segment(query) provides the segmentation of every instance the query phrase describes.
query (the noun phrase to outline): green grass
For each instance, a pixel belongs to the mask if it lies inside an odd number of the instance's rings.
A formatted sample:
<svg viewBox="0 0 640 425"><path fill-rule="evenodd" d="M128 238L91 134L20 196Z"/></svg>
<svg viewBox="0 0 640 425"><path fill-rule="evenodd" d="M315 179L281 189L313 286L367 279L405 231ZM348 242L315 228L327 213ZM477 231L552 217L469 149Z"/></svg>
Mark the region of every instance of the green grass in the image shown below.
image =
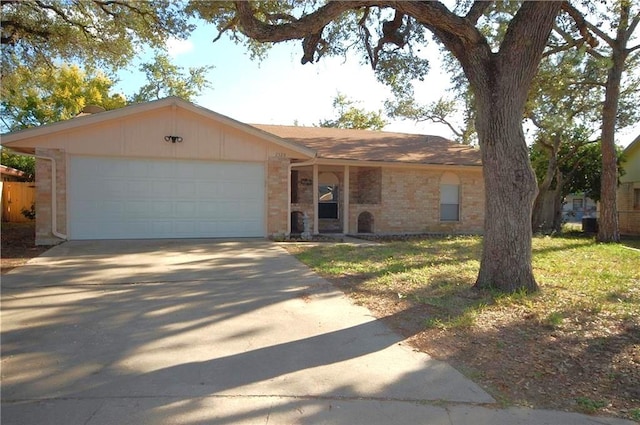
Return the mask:
<svg viewBox="0 0 640 425"><path fill-rule="evenodd" d="M561 237L536 236L533 240L533 270L540 287L537 293L518 292L509 294L471 289L478 273L482 244L481 237L432 238L383 243L372 246L333 244L314 246L296 245L289 248L302 261L343 289L351 298L367 307L407 336L422 334L414 340L424 351L444 352L445 359L455 358L456 365L470 374L476 374L485 388L491 388L496 399L511 403L616 415L637 420L640 416L633 390L640 377L636 364L640 325L640 252L629 248L629 239L622 244L597 244L593 238L580 235L566 235ZM567 397L569 387L573 396Z"/></svg>
<svg viewBox="0 0 640 425"><path fill-rule="evenodd" d="M640 254L619 244L597 244L591 238L577 237L534 237L533 242L533 262L534 272L541 289L537 294L518 293L506 295L498 293L471 290L477 274L481 249L481 237L451 237L383 243L377 246L326 245L295 248L297 257L323 275L335 281L348 281L347 289L355 290L360 297L373 296L401 299L429 307L430 315L423 320L426 327L469 327L483 310L499 308L518 308L537 317L541 324L551 327L561 326L564 321L578 316L604 314L622 319L640 315Z"/></svg>

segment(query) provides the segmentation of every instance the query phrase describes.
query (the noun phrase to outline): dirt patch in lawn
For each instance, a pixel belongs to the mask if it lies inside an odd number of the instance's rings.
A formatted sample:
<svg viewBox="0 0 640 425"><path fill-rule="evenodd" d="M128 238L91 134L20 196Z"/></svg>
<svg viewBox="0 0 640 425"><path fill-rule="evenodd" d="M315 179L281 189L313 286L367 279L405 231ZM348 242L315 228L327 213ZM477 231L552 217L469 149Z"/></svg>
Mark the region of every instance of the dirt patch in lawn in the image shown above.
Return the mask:
<svg viewBox="0 0 640 425"><path fill-rule="evenodd" d="M50 248L47 246L35 246L35 222L17 223L12 223L2 222L0 238L1 273L4 274L15 268L25 264L30 259L38 256Z"/></svg>

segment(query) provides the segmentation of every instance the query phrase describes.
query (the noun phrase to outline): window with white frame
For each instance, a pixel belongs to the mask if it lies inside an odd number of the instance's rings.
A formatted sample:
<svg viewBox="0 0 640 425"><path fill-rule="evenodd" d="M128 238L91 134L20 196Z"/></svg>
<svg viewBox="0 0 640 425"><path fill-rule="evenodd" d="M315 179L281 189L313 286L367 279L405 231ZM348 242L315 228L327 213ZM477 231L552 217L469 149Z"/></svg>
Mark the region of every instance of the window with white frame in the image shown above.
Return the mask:
<svg viewBox="0 0 640 425"><path fill-rule="evenodd" d="M440 221L460 221L460 184L458 176L452 173L446 173L441 177L440 186Z"/></svg>

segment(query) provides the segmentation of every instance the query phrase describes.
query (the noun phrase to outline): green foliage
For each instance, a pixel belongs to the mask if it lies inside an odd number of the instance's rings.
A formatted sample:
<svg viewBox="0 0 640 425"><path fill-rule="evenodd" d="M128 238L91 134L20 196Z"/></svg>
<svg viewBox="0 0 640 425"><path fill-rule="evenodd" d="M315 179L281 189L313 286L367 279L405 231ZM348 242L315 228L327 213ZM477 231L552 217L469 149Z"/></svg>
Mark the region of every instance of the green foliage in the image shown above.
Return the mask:
<svg viewBox="0 0 640 425"><path fill-rule="evenodd" d="M36 212L35 205L33 203L29 209L23 208L22 207L21 213L24 217L30 220L35 220L36 216Z"/></svg>
<svg viewBox="0 0 640 425"><path fill-rule="evenodd" d="M191 102L202 90L211 86L206 77L206 73L214 66L192 67L185 72L183 68L172 63L168 55L161 53L157 53L154 58L154 62L145 63L140 66L140 70L145 73L147 83L140 88L138 92L131 96L130 101L134 103L139 103L163 98L169 96L176 96Z"/></svg>
<svg viewBox="0 0 640 425"><path fill-rule="evenodd" d="M26 156L12 153L3 148L0 148L1 164L22 171L26 174L29 181L33 181L35 177L35 158Z"/></svg>
<svg viewBox="0 0 640 425"><path fill-rule="evenodd" d="M359 129L382 130L387 123L383 118L381 111L374 112L355 107L356 102L352 101L344 94L338 93L334 99L333 106L339 116L334 119L322 120L319 124L320 127L328 127L348 129Z"/></svg>
<svg viewBox="0 0 640 425"><path fill-rule="evenodd" d="M3 77L1 93L2 97L0 108L3 119L3 125L7 130L12 131L51 123L76 117L86 105L98 105L108 110L123 107L127 103L122 95L110 93L114 82L101 72L92 70L84 71L77 66L64 65L58 68L41 67L32 69L23 66L19 67L10 75Z"/></svg>
<svg viewBox="0 0 640 425"><path fill-rule="evenodd" d="M0 5L1 17L2 77L10 74L19 67L38 68L45 64L49 66L59 62L80 62L86 65L95 65L117 69L127 64L142 46L162 47L169 37L185 38L194 27L187 22L188 17L184 12L184 3L167 0L146 1L68 0L21 0L17 1L2 1Z"/></svg>
<svg viewBox="0 0 640 425"><path fill-rule="evenodd" d="M571 138L565 140L559 145L558 154L558 171L562 176L562 184L561 193L563 197L572 193L581 193L597 202L600 198L600 193L602 165L602 157L600 143L586 140L586 130L577 128ZM539 182L541 182L545 177L549 160L549 150L541 143L535 143L530 150L531 162ZM622 149L618 147L618 162L622 160ZM619 166L618 171L621 177L624 172ZM551 186L555 187L556 179Z"/></svg>
<svg viewBox="0 0 640 425"><path fill-rule="evenodd" d="M585 397L577 397L576 401L579 407L584 411L588 413L594 413L608 404L608 402L603 400L593 400L589 398Z"/></svg>

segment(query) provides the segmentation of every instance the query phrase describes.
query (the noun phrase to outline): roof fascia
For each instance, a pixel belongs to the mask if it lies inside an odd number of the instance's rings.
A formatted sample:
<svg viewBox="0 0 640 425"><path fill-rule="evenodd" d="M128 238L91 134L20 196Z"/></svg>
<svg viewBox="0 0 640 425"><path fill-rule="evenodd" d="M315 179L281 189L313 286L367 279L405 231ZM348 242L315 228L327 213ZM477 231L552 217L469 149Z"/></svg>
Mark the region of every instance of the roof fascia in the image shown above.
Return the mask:
<svg viewBox="0 0 640 425"><path fill-rule="evenodd" d="M356 166L398 168L411 168L434 169L445 169L450 170L453 168L464 170L473 170L478 171L482 169L482 165L447 164L412 163L406 162L374 161L350 160L335 159L317 158L315 163L319 165L350 166Z"/></svg>

